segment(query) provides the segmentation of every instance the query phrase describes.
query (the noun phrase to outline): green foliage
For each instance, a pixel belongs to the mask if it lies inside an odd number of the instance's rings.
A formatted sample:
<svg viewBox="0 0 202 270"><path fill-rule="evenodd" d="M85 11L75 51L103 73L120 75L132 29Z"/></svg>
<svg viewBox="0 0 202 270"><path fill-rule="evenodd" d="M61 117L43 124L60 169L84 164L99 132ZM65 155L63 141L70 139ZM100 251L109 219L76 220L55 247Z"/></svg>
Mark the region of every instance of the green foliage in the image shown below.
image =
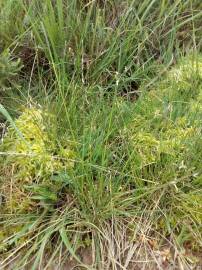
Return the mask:
<svg viewBox="0 0 202 270"><path fill-rule="evenodd" d="M13 218L20 214L28 218L28 226L33 227L35 223L39 223L42 231L44 217L47 224L52 224L51 216L55 215L56 222L55 227L42 233L42 238L31 241L33 245L41 246L44 237L47 242L46 248L51 250L50 244L52 235L58 233L57 241L61 241L72 256L80 261L76 253L82 246L86 246L85 239L89 238L89 234L83 239L76 233L69 233L67 246L66 232L71 224L91 222L89 226L100 226L114 216L119 220L135 216L139 217L139 209L145 209L144 216L145 220L149 219L151 229L158 232L165 238L172 236L177 245L182 247L187 243L192 243L192 249L198 252L200 248L202 215L200 204L202 183L200 162L202 154L201 126L202 112L202 84L201 61L199 57L191 62L188 57L167 72L163 80L157 82L150 91L143 91L136 102L132 103L119 96L109 97L89 97L92 103L85 103L85 98L81 95L69 97L69 107L60 113L63 117L56 117L56 113L51 113L45 109L34 106L28 106L23 109L20 115L8 129L0 149L6 158L1 159L3 178L1 188L4 201L1 207L3 213L10 214ZM3 230L2 239L9 238L1 246L1 251L9 250L13 244L17 249L22 243L23 239L28 241L29 230L20 221L18 226L2 225ZM173 79L177 70L181 70L179 79ZM34 214L35 218L29 218L30 214ZM33 249L30 254L38 254ZM17 229L17 237L13 236ZM81 112L86 116L81 118ZM58 211L62 210L61 217ZM31 229L32 235L36 233ZM7 183L12 182L12 187ZM151 210L156 208L160 210Z"/></svg>
<svg viewBox="0 0 202 270"><path fill-rule="evenodd" d="M21 70L22 66L20 63L20 59L15 60L13 59L9 50L6 50L0 54L0 85L1 89L4 89L9 87L10 85L15 84L14 80L19 71Z"/></svg>
<svg viewBox="0 0 202 270"><path fill-rule="evenodd" d="M19 86L2 93L0 111L9 124L0 147L0 259L5 267L13 259L16 269L30 268L35 269L49 268L54 260L62 267L71 256L84 268L82 249L91 249L94 258L92 269L119 268L128 269L130 260L144 263L136 267L150 269L163 268L165 264L159 262L162 249L168 246L174 254L165 259L174 268L192 269L196 260L186 254L198 255L202 246L202 233L201 190L202 186L201 167L202 145L201 137L202 101L202 58L197 52L201 50L201 1L195 0L175 1L155 0L79 1L46 0L42 1L6 0L0 2L0 48L3 52L0 58L0 87L5 88L15 84L17 75L21 68L19 56L24 66Z"/></svg>

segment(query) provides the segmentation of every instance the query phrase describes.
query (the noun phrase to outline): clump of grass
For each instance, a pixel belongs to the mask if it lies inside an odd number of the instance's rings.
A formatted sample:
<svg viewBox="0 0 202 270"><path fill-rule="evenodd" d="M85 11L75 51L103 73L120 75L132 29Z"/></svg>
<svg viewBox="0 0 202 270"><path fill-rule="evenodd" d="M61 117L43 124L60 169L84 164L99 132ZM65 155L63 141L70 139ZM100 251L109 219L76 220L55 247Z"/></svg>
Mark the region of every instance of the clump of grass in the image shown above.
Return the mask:
<svg viewBox="0 0 202 270"><path fill-rule="evenodd" d="M63 141L58 148L54 138L48 136L55 134L54 128L56 124L53 116L44 110L34 107L26 108L19 118L15 120L16 126L23 135L24 141L18 136L12 126L8 131L3 144L4 151L12 151L3 163L6 169L13 168L12 176L13 186L19 190L10 196L15 203L12 208L7 197L3 205L4 213L8 213L7 209L13 209L11 215L13 222L13 226L8 219L2 221L5 233L8 227L9 233L3 236L8 254L16 255L18 250L26 254L26 259L18 261L19 265L33 256L36 267L41 264L44 254L50 254L50 259L47 264L56 259L60 248L64 245L69 253L79 264L83 266L82 255L83 248L92 248L92 253L102 257L103 261L93 261L93 268L104 267L105 259L101 245L110 245L106 229L113 220L123 225L126 232L126 238L130 237L128 253L124 256L139 259L134 255L129 255L132 249L133 241L141 243L142 236L149 241L146 245L153 245L152 253L154 257L157 248L160 253L163 246L168 241L175 251L170 252L170 258L174 258L173 252L180 255L187 245L191 251L199 254L201 246L201 229L202 215L200 207L201 195L201 175L200 158L202 149L201 132L201 72L192 75L198 80L194 82L198 88L193 87L192 76L183 77L183 81L171 80L171 75L177 67L174 67L162 81L158 82L150 92L143 92L135 104L115 96L112 105L104 98L92 113L88 112L84 125L83 134L75 132L71 135L78 142L75 148ZM106 111L106 119L99 113L103 105ZM54 254L52 244L53 238L58 247ZM12 177L7 175L2 186L8 186L8 179ZM23 213L26 224L22 224L22 219L16 213ZM117 263L124 265L124 257L120 257ZM190 263L182 256L180 263L186 264ZM119 224L116 228L115 237L119 237ZM194 91L194 95L187 95L187 90ZM51 119L47 128L44 119ZM26 194L24 205L22 193ZM63 253L63 263L67 259ZM81 124L76 120L79 129ZM19 201L23 209L18 206ZM26 248L32 246L28 252ZM13 155L13 153L26 155Z"/></svg>

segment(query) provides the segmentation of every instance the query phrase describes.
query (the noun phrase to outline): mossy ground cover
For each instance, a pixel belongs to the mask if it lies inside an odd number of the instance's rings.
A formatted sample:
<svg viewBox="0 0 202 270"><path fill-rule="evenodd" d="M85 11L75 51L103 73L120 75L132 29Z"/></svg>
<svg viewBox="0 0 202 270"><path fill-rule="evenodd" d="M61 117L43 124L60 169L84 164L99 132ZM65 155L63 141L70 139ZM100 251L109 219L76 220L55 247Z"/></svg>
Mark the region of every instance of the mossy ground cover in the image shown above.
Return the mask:
<svg viewBox="0 0 202 270"><path fill-rule="evenodd" d="M196 269L201 266L202 238L202 168L201 164L202 152L202 89L201 20L201 1L177 1L170 4L165 1L114 1L71 1L67 4L60 0L39 2L9 0L1 3L0 20L5 27L0 26L0 47L2 51L0 56L1 118L5 126L0 145L0 256L2 269L51 269L56 266L60 269ZM14 25L12 20L15 12L19 14Z"/></svg>

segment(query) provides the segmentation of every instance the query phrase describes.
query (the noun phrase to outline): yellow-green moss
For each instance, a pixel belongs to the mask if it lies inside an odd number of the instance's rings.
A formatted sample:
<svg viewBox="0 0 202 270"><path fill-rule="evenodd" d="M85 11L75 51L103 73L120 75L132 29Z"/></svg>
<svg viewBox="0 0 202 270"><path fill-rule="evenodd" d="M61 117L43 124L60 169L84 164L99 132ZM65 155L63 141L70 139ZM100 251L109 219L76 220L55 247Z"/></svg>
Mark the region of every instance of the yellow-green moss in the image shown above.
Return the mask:
<svg viewBox="0 0 202 270"><path fill-rule="evenodd" d="M130 137L130 140L134 149L139 157L140 163L140 168L155 162L159 161L161 154L168 154L174 156L181 154L184 149L186 144L186 140L191 139L198 131L197 129L192 127L188 128L177 127L173 125L174 126L161 133L157 134L151 132L143 131L134 132L136 133Z"/></svg>
<svg viewBox="0 0 202 270"><path fill-rule="evenodd" d="M6 197L6 208L8 212L25 211L30 211L33 206L35 206L36 202L32 200L30 191L29 191L24 187L31 185L35 182L39 184L45 183L46 185L52 187L54 184L50 181L52 173L58 173L62 171L67 171L73 169L74 163L75 153L72 146L66 144L64 148L57 145L57 141L55 140L49 135L53 130L55 122L54 116L43 110L33 107L29 108L25 108L19 118L15 120L15 127L9 127L1 148L5 153L6 159L2 161L5 178L3 185L3 189ZM46 127L45 123L49 118L51 125Z"/></svg>
<svg viewBox="0 0 202 270"><path fill-rule="evenodd" d="M202 85L201 81L202 77L202 58L198 57L198 59L193 60L189 57L184 59L177 65L168 72L166 79L161 82L156 89L154 89L142 95L135 105L135 117L132 123L131 123L125 128L123 133L127 135L127 139L136 154L134 160L134 169L138 167L141 168L151 163L157 163L163 154L172 155L174 163L181 154L182 157L187 149L187 144L189 140L191 141L195 136L199 136L201 128L201 123L200 114L202 114ZM197 83L197 86L196 86L192 83Z"/></svg>

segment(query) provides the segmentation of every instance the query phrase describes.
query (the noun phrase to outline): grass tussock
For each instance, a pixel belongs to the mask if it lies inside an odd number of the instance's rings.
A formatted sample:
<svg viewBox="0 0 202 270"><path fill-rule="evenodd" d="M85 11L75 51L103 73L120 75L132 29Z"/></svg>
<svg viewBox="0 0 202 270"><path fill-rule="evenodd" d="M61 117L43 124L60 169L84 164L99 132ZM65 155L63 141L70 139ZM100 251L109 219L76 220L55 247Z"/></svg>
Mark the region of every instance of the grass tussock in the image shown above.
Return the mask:
<svg viewBox="0 0 202 270"><path fill-rule="evenodd" d="M2 269L51 269L56 265L61 269L135 269L196 269L201 266L202 232L201 190L202 186L201 168L202 146L201 134L202 120L202 64L200 31L202 14L200 1L137 1L46 1L19 1L7 0L0 3L0 80L1 118L5 125L0 147L0 261ZM17 11L18 17L13 25L13 18Z"/></svg>

